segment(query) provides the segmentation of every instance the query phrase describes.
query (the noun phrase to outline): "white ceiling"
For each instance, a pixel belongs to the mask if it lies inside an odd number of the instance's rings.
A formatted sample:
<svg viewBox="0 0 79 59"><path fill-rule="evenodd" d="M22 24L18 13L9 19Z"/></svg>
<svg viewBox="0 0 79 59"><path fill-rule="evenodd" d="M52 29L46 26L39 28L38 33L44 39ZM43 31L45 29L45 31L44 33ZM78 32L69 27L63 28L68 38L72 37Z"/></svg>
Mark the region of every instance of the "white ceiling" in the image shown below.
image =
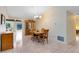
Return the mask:
<svg viewBox="0 0 79 59"><path fill-rule="evenodd" d="M47 6L8 6L6 7L8 15L13 17L17 17L21 19L28 18L33 18L35 16L39 16L43 14L49 7ZM68 6L70 7L66 6L63 6L66 8L67 8L67 10L74 12L74 13L79 15L79 7L77 6ZM64 7L62 7L62 8L63 8Z"/></svg>
<svg viewBox="0 0 79 59"><path fill-rule="evenodd" d="M31 6L7 6L9 7L5 7L7 8L7 12L9 16L21 18L21 19L29 17L27 18L33 18L35 16L39 16L43 14L46 9L47 11L48 7L42 6L43 7L39 6L33 6L35 7Z"/></svg>

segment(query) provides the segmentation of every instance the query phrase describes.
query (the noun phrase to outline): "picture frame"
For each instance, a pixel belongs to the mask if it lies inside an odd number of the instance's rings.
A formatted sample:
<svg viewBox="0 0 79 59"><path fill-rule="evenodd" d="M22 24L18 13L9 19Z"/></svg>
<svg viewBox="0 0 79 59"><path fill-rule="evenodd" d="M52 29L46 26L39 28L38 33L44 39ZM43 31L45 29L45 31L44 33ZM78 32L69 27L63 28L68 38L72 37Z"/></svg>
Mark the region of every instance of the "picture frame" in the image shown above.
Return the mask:
<svg viewBox="0 0 79 59"><path fill-rule="evenodd" d="M1 16L1 24L5 24L5 17L2 13Z"/></svg>
<svg viewBox="0 0 79 59"><path fill-rule="evenodd" d="M16 27L17 25L17 30L22 30L22 23L17 23L17 24Z"/></svg>

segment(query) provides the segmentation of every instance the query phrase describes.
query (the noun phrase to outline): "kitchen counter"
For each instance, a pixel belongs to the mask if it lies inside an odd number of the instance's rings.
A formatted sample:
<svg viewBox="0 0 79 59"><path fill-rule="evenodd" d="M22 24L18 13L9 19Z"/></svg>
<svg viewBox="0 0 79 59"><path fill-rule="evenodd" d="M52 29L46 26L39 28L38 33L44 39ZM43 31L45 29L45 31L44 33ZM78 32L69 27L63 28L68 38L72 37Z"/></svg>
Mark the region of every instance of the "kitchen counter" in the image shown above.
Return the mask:
<svg viewBox="0 0 79 59"><path fill-rule="evenodd" d="M5 32L0 32L0 34L6 33L4 34L13 33L12 31L3 31Z"/></svg>

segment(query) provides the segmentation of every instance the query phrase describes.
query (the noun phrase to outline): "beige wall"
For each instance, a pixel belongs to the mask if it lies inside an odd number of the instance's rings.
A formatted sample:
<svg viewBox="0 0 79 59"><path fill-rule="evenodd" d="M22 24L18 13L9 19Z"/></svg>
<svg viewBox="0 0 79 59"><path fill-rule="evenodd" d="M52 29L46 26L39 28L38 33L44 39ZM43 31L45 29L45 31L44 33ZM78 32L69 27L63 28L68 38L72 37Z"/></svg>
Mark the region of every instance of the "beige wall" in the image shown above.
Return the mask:
<svg viewBox="0 0 79 59"><path fill-rule="evenodd" d="M76 25L76 30L79 30L79 16L77 15L75 15L75 19Z"/></svg>

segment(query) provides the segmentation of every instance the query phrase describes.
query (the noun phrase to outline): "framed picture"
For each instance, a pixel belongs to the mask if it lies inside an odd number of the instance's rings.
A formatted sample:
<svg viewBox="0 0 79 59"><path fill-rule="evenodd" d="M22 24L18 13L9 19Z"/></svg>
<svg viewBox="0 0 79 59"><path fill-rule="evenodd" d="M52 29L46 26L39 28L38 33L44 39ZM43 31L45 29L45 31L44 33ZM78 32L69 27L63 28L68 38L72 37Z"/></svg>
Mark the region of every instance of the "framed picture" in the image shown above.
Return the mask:
<svg viewBox="0 0 79 59"><path fill-rule="evenodd" d="M17 30L22 30L22 24L21 23L17 23Z"/></svg>
<svg viewBox="0 0 79 59"><path fill-rule="evenodd" d="M6 23L6 29L11 28L11 24L10 23Z"/></svg>
<svg viewBox="0 0 79 59"><path fill-rule="evenodd" d="M1 16L1 24L5 24L5 17L2 13Z"/></svg>

